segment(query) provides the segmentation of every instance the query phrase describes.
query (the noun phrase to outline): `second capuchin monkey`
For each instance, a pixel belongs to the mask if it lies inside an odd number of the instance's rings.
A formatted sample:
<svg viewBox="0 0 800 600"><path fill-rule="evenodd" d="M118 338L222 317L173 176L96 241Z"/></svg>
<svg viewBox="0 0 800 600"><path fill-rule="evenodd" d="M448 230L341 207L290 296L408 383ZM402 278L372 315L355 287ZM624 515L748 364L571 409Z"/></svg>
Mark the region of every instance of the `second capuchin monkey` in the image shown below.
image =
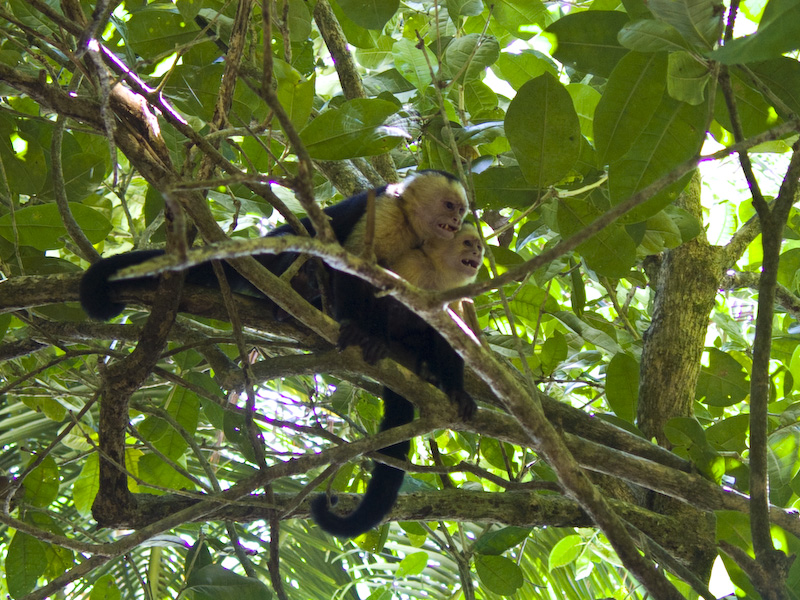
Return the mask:
<svg viewBox="0 0 800 600"><path fill-rule="evenodd" d="M389 346L405 356L413 356L414 369L445 392L458 407L460 417L466 419L472 416L476 408L475 402L463 388L463 360L438 332L397 300L384 299L383 309L387 311ZM474 282L483 259L483 247L474 225L465 224L452 240L430 239L419 248L407 252L388 265L397 273L413 284L426 289L441 291ZM374 469L361 502L353 512L344 516L335 515L330 509L326 495L322 494L311 501L311 511L315 521L325 531L338 537L347 538L358 536L380 524L395 504L404 476L404 470L378 462ZM383 431L412 422L414 415L413 405L405 398L387 387L383 389L384 416L379 431ZM410 449L410 441L404 441L378 450L383 455L400 460L406 459Z"/></svg>
<svg viewBox="0 0 800 600"><path fill-rule="evenodd" d="M375 210L373 251L378 263L386 267L408 251L435 239L450 240L459 229L468 208L468 201L463 187L456 177L443 171L423 170L407 177L403 182L363 192L324 209L337 239L347 250L359 255L364 253L367 234L367 206L370 195L374 196ZM361 279L330 269L334 318L340 323L339 349L352 345L361 345L365 359L372 364L385 355L383 322L371 323L369 316L376 312L373 288ZM129 286L156 283L156 277L110 282L111 277L120 270L164 254L163 250L153 249L123 253L96 262L85 272L80 285L80 303L90 317L106 321L120 314L126 305L115 297L115 292ZM303 268L293 282L296 290L310 302L320 307L321 296L313 274ZM190 267L186 273L186 283L213 287L219 286L210 263ZM262 254L255 257L276 275L282 274L297 258L297 253L288 252L278 255ZM264 295L225 262L225 272L233 291L260 296ZM295 233L288 224L269 232L267 236L280 236ZM300 221L312 235L315 231L307 217Z"/></svg>

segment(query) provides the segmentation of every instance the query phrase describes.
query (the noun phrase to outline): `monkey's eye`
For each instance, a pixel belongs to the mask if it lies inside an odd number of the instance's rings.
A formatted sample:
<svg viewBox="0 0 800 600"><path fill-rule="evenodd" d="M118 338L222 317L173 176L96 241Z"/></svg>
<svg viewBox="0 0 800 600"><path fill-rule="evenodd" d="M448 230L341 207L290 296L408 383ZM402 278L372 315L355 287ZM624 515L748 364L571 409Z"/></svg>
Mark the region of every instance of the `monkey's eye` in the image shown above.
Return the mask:
<svg viewBox="0 0 800 600"><path fill-rule="evenodd" d="M455 204L454 203L450 201L446 201L445 203L445 207L449 210L453 210L455 208Z"/></svg>

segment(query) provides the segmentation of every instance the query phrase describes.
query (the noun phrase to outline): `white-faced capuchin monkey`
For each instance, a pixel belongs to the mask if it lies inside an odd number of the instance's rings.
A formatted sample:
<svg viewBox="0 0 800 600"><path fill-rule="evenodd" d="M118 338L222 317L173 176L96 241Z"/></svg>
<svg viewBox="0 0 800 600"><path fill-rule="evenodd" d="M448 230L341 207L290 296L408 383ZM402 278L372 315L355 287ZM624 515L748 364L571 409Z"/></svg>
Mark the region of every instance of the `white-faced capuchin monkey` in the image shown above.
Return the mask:
<svg viewBox="0 0 800 600"><path fill-rule="evenodd" d="M374 253L379 264L386 266L410 249L419 247L431 239L450 240L459 229L468 209L468 202L463 186L453 175L442 171L423 170L407 177L403 182L360 193L325 209L337 239L349 251L360 255L364 250L368 200L370 193L375 195ZM334 318L341 324L338 346L342 349L351 345L361 345L365 360L372 363L386 355L383 325L370 323L369 316L375 312L374 288L358 278L330 269ZM88 269L81 280L80 301L87 314L96 319L107 320L121 313L126 305L113 297L115 291L129 285L155 284L155 277L113 282L108 279L120 270L163 254L164 250L143 250L120 254L100 260ZM320 306L320 293L313 274L302 268L293 284L296 290L314 305ZM202 264L188 268L186 276L187 283L212 287L219 286L211 264ZM287 252L279 255L262 254L255 257L276 275L282 274L297 258L296 253ZM233 291L259 296L264 295L225 262L225 272ZM267 236L280 236L295 233L290 226L284 225L270 232ZM313 228L308 218L300 220L313 235Z"/></svg>
<svg viewBox="0 0 800 600"><path fill-rule="evenodd" d="M440 334L397 300L386 299L382 307L387 313L389 345L392 350L400 346L400 354L414 356L415 370L444 391L458 407L460 417L466 419L472 416L476 408L475 402L463 388L463 360ZM483 259L483 248L475 227L467 223L450 241L432 237L419 248L405 253L389 264L390 268L418 287L440 291L474 282ZM338 516L331 511L325 494L318 495L311 503L312 517L323 530L338 537L349 538L362 534L380 524L395 504L404 476L404 470L378 462L373 470L370 481L358 507L347 516ZM379 431L383 431L412 422L414 415L413 404L389 388L383 387L384 416ZM401 460L407 458L411 441L404 441L378 450L382 455Z"/></svg>

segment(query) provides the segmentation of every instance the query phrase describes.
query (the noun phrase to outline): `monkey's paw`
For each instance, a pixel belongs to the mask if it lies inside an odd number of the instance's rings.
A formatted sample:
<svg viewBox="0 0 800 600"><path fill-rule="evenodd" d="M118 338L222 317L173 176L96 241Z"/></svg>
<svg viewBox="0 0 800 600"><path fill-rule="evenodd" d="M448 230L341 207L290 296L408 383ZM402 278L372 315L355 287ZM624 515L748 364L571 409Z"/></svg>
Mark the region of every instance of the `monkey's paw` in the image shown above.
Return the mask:
<svg viewBox="0 0 800 600"><path fill-rule="evenodd" d="M451 393L450 395L451 399L457 406L459 417L463 420L468 420L472 418L476 412L477 406L475 402L467 392L463 390L459 390Z"/></svg>
<svg viewBox="0 0 800 600"><path fill-rule="evenodd" d="M353 321L348 320L341 323L337 347L340 351L354 345L361 346L363 360L369 364L374 365L380 360L388 356L388 345L382 340L370 335L366 332Z"/></svg>

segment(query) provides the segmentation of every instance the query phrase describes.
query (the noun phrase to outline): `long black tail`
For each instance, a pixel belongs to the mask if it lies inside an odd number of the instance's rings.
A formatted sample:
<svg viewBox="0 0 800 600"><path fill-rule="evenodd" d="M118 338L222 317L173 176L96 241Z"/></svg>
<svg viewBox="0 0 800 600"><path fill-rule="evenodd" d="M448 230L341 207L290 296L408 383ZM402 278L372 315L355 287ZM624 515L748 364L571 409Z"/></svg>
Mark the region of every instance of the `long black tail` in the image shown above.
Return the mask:
<svg viewBox="0 0 800 600"><path fill-rule="evenodd" d="M395 504L405 474L403 470L379 462L373 470L371 478L361 502L355 510L346 516L338 516L329 509L326 495L322 494L311 501L311 513L317 524L326 532L337 537L348 538L360 535L380 524ZM384 416L379 430L383 431L412 422L414 414L413 406L404 398L388 388L383 388ZM410 441L404 441L381 449L380 453L393 458L401 459L406 458L410 449Z"/></svg>
<svg viewBox="0 0 800 600"><path fill-rule="evenodd" d="M108 320L120 314L124 309L126 304L112 301L111 297L112 289L120 284L108 281L110 277L123 268L140 264L151 258L165 254L163 250L142 250L119 254L103 259L93 264L84 274L80 283L80 301L83 308L90 317L101 320ZM155 277L146 279L155 281Z"/></svg>

